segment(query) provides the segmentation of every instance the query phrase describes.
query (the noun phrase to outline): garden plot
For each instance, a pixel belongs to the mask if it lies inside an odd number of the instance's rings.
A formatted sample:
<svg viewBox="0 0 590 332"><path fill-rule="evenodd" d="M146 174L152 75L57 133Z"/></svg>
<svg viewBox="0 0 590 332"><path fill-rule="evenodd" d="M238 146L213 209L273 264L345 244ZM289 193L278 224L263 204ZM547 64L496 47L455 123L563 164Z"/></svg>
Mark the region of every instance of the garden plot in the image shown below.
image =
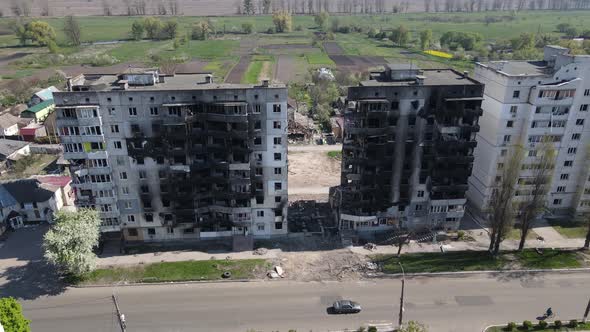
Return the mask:
<svg viewBox="0 0 590 332"><path fill-rule="evenodd" d="M385 65L387 62L384 57L374 56L358 56L336 55L330 55L330 57L338 67L345 67L346 69L358 71L363 71L373 67Z"/></svg>
<svg viewBox="0 0 590 332"><path fill-rule="evenodd" d="M252 58L252 56L242 56L239 61L231 70L227 76L225 80L226 83L240 83L242 80L242 78L248 69Z"/></svg>
<svg viewBox="0 0 590 332"><path fill-rule="evenodd" d="M330 55L336 55L345 54L345 52L344 50L338 43L334 42L326 42L323 44L325 52Z"/></svg>

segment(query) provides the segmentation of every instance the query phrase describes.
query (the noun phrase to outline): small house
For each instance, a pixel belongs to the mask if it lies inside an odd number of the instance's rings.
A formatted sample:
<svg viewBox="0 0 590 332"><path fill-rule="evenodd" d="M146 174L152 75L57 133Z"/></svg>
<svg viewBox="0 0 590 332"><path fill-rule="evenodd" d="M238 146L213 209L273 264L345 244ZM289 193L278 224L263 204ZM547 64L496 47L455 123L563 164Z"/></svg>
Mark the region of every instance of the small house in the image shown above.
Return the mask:
<svg viewBox="0 0 590 332"><path fill-rule="evenodd" d="M19 118L9 113L5 113L0 115L0 131L3 137L10 136L17 136L19 133L19 129L18 124L19 122Z"/></svg>
<svg viewBox="0 0 590 332"><path fill-rule="evenodd" d="M57 92L61 91L54 86L50 86L50 87L42 89L41 89L35 93L33 95L30 99L29 104L29 106L33 106L43 102L45 101L52 100L53 98L53 92Z"/></svg>
<svg viewBox="0 0 590 332"><path fill-rule="evenodd" d="M43 122L48 115L55 109L54 99L50 99L37 104L30 107L26 110L21 113L21 118L30 118L35 120L35 122Z"/></svg>
<svg viewBox="0 0 590 332"><path fill-rule="evenodd" d="M40 124L33 123L25 127L20 129L20 136L21 134L23 140L26 141L30 142L34 142L37 137L43 137L47 136L47 134L45 126Z"/></svg>
<svg viewBox="0 0 590 332"><path fill-rule="evenodd" d="M26 142L6 139L0 139L0 163L4 163L4 166L9 167L16 161L22 158L23 156L30 155L30 143Z"/></svg>

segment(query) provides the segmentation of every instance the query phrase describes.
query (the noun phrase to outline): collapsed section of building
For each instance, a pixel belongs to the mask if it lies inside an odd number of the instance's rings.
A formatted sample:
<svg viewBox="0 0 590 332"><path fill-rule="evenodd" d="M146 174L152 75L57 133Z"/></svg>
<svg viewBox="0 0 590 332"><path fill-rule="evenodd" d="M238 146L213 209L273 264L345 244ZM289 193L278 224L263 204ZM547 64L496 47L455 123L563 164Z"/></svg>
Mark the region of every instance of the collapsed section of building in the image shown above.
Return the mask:
<svg viewBox="0 0 590 332"><path fill-rule="evenodd" d="M287 233L287 90L284 84L273 84L264 80L261 85L215 84L210 74L187 74L163 75L157 70L127 70L121 75L83 75L68 80L68 91L54 93L58 114L57 123L65 157L70 163L77 206L97 209L101 213L103 232L121 232L125 241L151 241L193 239L241 236L268 237Z"/></svg>
<svg viewBox="0 0 590 332"><path fill-rule="evenodd" d="M355 230L359 232L373 232L397 229L416 229L441 230L456 229L464 213L465 197L472 168L476 134L479 130L478 120L482 113L481 106L484 86L463 73L448 69L421 70L409 65L388 65L384 71L371 73L371 79L348 89L348 107L344 114L341 185L330 189L330 201L341 230Z"/></svg>

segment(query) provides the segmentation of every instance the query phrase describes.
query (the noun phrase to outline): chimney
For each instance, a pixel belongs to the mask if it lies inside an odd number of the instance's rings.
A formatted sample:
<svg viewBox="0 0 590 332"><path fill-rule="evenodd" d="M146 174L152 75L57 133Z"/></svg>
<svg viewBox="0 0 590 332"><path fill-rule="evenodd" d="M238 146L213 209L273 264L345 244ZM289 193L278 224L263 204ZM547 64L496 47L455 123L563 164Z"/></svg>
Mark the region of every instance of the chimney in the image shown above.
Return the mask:
<svg viewBox="0 0 590 332"><path fill-rule="evenodd" d="M207 74L205 77L205 82L206 84L210 84L213 83L213 76L211 74Z"/></svg>
<svg viewBox="0 0 590 332"><path fill-rule="evenodd" d="M263 79L262 82L262 86L264 87L268 87L269 85L269 81L270 83L269 79Z"/></svg>
<svg viewBox="0 0 590 332"><path fill-rule="evenodd" d="M67 77L66 79L67 81L66 85L67 87L67 91L71 92L72 90L72 79L71 77Z"/></svg>
<svg viewBox="0 0 590 332"><path fill-rule="evenodd" d="M465 78L469 76L469 71L463 71L463 77Z"/></svg>
<svg viewBox="0 0 590 332"><path fill-rule="evenodd" d="M426 77L422 75L416 75L415 78L415 83L418 85L423 85L424 83L424 79L425 81Z"/></svg>

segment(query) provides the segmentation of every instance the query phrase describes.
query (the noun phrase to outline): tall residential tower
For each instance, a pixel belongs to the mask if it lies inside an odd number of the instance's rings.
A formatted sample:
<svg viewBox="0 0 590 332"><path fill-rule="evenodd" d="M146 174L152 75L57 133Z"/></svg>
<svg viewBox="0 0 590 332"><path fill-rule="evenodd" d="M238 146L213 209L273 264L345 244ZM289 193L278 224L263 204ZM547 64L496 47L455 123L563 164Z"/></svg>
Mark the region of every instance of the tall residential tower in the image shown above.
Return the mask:
<svg viewBox="0 0 590 332"><path fill-rule="evenodd" d="M478 211L487 210L495 183L501 180L502 170L510 154L510 147L517 145L523 147L526 151L519 177L519 186L516 196L526 196L528 191L527 184L532 176L541 144L546 138L554 142L557 154L556 165L551 181L551 185L546 201L546 205L554 215L570 215L590 212L590 185L588 177L588 150L590 142L590 130L587 122L590 102L590 56L570 55L569 50L558 46L546 46L544 52L544 59L540 61L497 61L476 64L474 77L486 85L485 99L482 105L484 113L480 121L481 130L477 138L478 144L475 153L475 162L468 193L469 200Z"/></svg>
<svg viewBox="0 0 590 332"><path fill-rule="evenodd" d="M121 231L126 241L149 241L197 239L243 235L266 237L287 233L287 191L287 88L281 84L241 85L213 83L211 75L199 74L164 75L155 70L129 70L121 75L82 75L68 81L68 91L54 94L58 114L57 123L66 158L70 162L77 207L91 207L100 211L103 231Z"/></svg>
<svg viewBox="0 0 590 332"><path fill-rule="evenodd" d="M341 185L331 189L331 200L341 229L362 232L375 232L399 227L414 229L455 229L464 215L465 195L473 161L473 155L483 92L483 85L464 74L448 69L419 70L409 65L389 65L385 71L370 74L372 79L348 90L348 108L344 115L345 120Z"/></svg>

